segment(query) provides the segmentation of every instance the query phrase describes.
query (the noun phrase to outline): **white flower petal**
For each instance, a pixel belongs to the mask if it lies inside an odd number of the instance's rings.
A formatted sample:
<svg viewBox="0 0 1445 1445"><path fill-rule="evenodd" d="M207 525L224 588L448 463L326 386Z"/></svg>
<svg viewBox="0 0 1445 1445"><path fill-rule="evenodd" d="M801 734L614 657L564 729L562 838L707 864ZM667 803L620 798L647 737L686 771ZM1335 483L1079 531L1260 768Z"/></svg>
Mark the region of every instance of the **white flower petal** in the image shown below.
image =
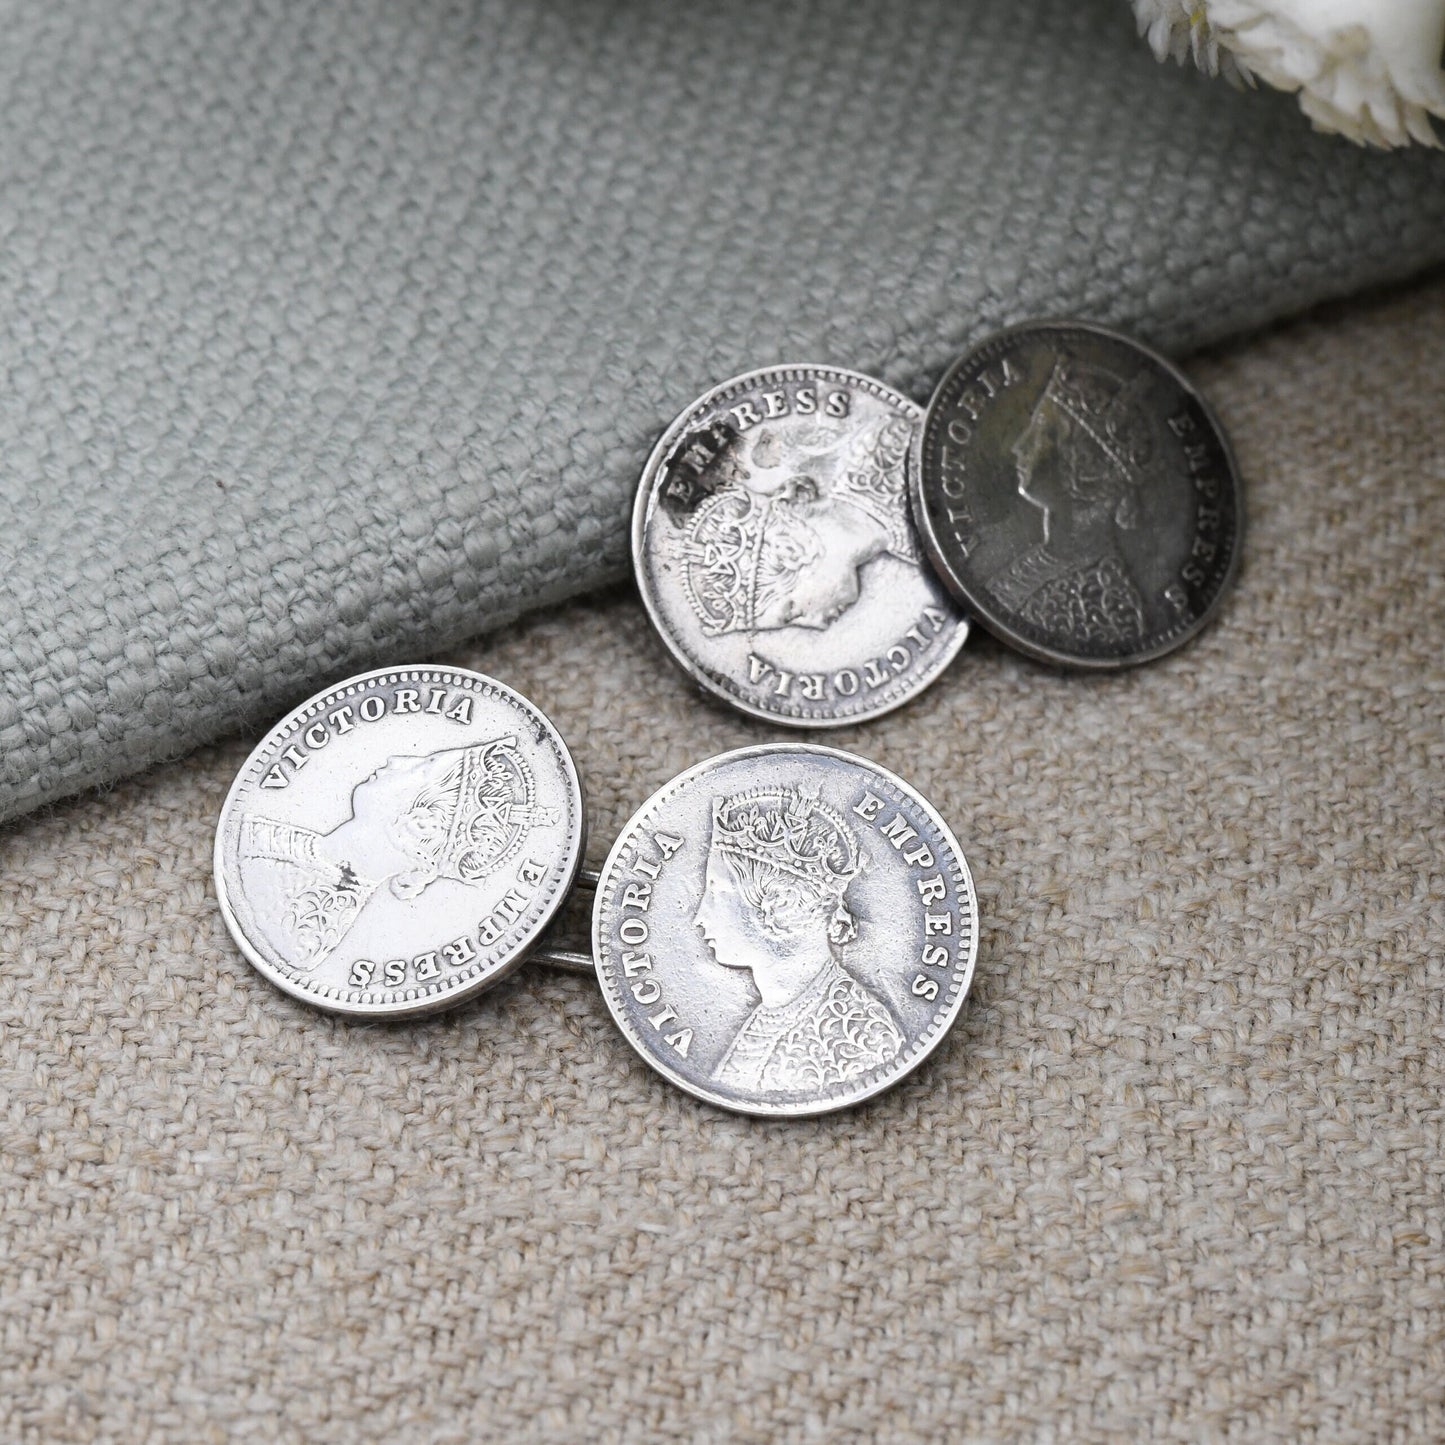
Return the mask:
<svg viewBox="0 0 1445 1445"><path fill-rule="evenodd" d="M1445 45L1445 0L1193 0L1130 0L1140 29L1157 57L1181 61L1189 54L1206 73L1222 73L1239 83L1256 75L1277 88L1299 92L1301 109L1319 129L1339 132L1358 142L1386 146L1441 143L1429 117L1445 118L1445 76L1441 55Z"/></svg>

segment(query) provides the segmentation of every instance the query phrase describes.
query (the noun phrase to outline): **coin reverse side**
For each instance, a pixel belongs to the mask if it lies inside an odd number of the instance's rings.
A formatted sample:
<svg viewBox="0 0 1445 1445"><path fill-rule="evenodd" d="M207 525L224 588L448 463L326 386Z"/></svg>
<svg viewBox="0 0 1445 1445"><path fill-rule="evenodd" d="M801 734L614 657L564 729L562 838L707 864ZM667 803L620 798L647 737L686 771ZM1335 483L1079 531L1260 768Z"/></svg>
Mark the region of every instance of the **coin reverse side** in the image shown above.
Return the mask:
<svg viewBox="0 0 1445 1445"><path fill-rule="evenodd" d="M244 955L274 984L305 1002L347 1016L394 1019L453 1006L499 980L518 964L561 906L583 856L584 816L579 778L566 746L547 718L524 697L488 677L452 667L380 669L348 680L313 697L274 727L242 767L221 811L215 850L215 880L223 915Z"/></svg>
<svg viewBox="0 0 1445 1445"><path fill-rule="evenodd" d="M714 757L682 773L647 800L623 829L602 870L593 913L593 949L604 997L625 1038L661 1074L696 1097L741 1113L776 1117L813 1115L860 1103L900 1081L936 1048L959 1013L972 978L978 941L977 901L964 853L939 815L912 787L878 765L846 752L814 746L779 744L746 748Z"/></svg>
<svg viewBox="0 0 1445 1445"><path fill-rule="evenodd" d="M721 384L699 399L668 428L647 462L634 508L633 553L639 587L652 621L676 661L702 686L747 714L798 727L832 727L877 716L908 701L944 669L966 640L968 624L923 557L907 499L907 458L922 412L907 398L865 375L830 367L796 365L757 371Z"/></svg>
<svg viewBox="0 0 1445 1445"><path fill-rule="evenodd" d="M1215 615L1237 568L1242 523L1237 473L1228 442L1204 399L1170 362L1119 333L1080 322L1031 322L996 334L956 361L940 381L918 432L910 473L914 512L929 557L962 605L1002 641L1040 660L1077 668L1114 669L1153 659L1186 643Z"/></svg>

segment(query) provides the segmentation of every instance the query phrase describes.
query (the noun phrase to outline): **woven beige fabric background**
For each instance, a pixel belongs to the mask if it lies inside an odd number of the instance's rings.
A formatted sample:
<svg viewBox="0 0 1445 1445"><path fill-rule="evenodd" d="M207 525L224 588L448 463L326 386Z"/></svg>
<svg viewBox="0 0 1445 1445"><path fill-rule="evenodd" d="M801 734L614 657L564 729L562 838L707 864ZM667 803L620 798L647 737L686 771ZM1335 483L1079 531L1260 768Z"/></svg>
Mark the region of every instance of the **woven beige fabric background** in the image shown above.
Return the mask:
<svg viewBox="0 0 1445 1445"><path fill-rule="evenodd" d="M1445 1439L1445 1193L1442 1189L1445 593L1445 276L1421 288L1326 314L1193 364L1233 433L1248 481L1251 526L1241 581L1218 624L1187 652L1118 679L1059 677L980 639L929 696L881 723L836 737L913 779L954 823L975 867L985 927L974 994L950 1040L914 1078L868 1108L818 1121L769 1125L722 1115L671 1090L631 1056L588 980L532 970L437 1021L386 1028L335 1023L273 991L233 950L215 908L209 874L214 815L250 743L242 740L12 828L0 858L0 1437L25 1440L911 1439L1385 1441ZM626 594L556 612L455 658L505 677L545 707L574 746L591 794L594 857L650 788L706 753L774 734L694 699Z"/></svg>

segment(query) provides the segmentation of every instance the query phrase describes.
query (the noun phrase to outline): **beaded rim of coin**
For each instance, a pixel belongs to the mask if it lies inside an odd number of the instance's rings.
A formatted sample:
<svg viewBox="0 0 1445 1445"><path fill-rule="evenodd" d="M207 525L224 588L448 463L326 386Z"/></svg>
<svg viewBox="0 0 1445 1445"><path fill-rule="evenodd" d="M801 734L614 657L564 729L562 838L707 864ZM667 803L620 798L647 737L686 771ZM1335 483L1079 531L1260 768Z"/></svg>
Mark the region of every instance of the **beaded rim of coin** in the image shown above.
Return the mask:
<svg viewBox="0 0 1445 1445"><path fill-rule="evenodd" d="M214 878L220 910L241 953L270 982L297 999L336 1015L380 1021L406 1019L458 1006L513 972L530 953L570 893L582 863L586 818L580 779L570 752L551 720L519 692L483 674L451 666L381 668L345 679L304 701L269 730L238 771L219 814L214 852ZM244 823L274 831L273 850L314 869L317 826L351 806L340 826L356 823L356 794L394 764L419 775L404 786L429 798L429 806L452 807L445 842L417 845L411 831L406 845L423 847L423 867L392 892L406 903L439 882L471 888L513 864L491 910L478 919L476 905L423 904L428 924L453 917L466 920L456 938L426 939L417 956L405 959L409 976L393 987L378 979L342 986L305 976L310 965L288 964L247 899L242 877L241 832ZM321 817L303 810L305 824L241 815L242 803L267 786L272 796L342 735L361 736L361 725L406 715L411 734L377 740L322 800ZM558 833L560 844L540 860L527 856L523 843L539 827ZM415 713L425 718L427 736L444 744L427 754L394 750L416 744ZM352 923L388 880L381 879L349 914ZM336 870L355 893L357 880L349 861ZM466 800L468 781L475 786L475 800L437 803L435 794ZM340 946L334 924L323 935L327 952ZM408 691L412 706L387 710L387 688L393 705ZM458 735L439 737L443 718L460 727ZM366 704L376 697L381 708L368 718ZM417 828L429 824L417 800ZM336 725L339 704L349 726ZM449 954L448 944L468 944Z"/></svg>
<svg viewBox="0 0 1445 1445"><path fill-rule="evenodd" d="M1128 335L1098 323L1083 320L1040 318L1019 323L990 334L951 363L933 392L910 454L909 485L915 522L928 558L955 598L989 632L1010 647L1038 661L1075 670L1115 671L1157 659L1187 644L1216 617L1238 571L1244 530L1241 479L1229 439L1209 402L1171 360ZM1207 429L1204 440L1216 449L1226 493L1220 535L1226 552L1221 565L1211 558L1206 604L1148 640L1147 645L1111 655L1073 650L1024 631L990 596L987 588L972 584L956 553L930 501L930 493L940 489L942 443L938 435L955 394L1011 344L1039 336L1061 337L1074 332L1124 349L1162 374L1197 409Z"/></svg>
<svg viewBox="0 0 1445 1445"><path fill-rule="evenodd" d="M598 981L615 1023L634 1050L655 1070L691 1096L729 1111L765 1118L807 1117L856 1106L883 1093L912 1073L937 1049L958 1018L974 977L979 938L977 894L964 850L940 814L912 785L877 763L850 752L814 744L780 742L755 745L725 752L688 767L650 795L622 827L600 872L593 909L592 946ZM823 1086L812 1096L737 1097L692 1078L661 1055L664 1042L678 1050L682 1026L661 992L638 994L639 979L651 978L651 963L641 964L634 950L654 941L638 915L623 912L656 883L658 870L681 853L676 847L659 862L659 838L669 804L712 777L723 779L729 769L739 768L740 799L744 802L792 788L776 780L759 779L773 760L790 758L826 762L873 783L894 801L874 796L848 812L846 830L872 828L884 839L880 857L898 856L907 870L895 873L890 887L906 891L922 909L920 958L908 964L907 990L920 1008L943 996L909 1041L899 1032L897 1054L854 1081ZM838 804L826 804L804 783L796 791L836 826L845 818ZM846 882L878 872L862 848L849 854ZM918 850L924 835L899 825L901 800L914 810L915 820L932 831L932 843ZM711 954L721 973L737 973L738 962L722 965L711 931L704 931L705 945L692 938L689 946ZM688 892L681 901L682 915L693 915L690 931L702 926L702 908ZM718 809L732 802L714 797L693 802L708 809L711 830L716 828ZM703 1004L694 1016L717 1026L721 1011ZM955 945L942 951L947 963L927 957L930 942ZM623 970L616 969L610 935L615 921ZM651 856L636 849L638 835L648 834ZM920 868L940 881L926 884L912 875ZM693 1034L690 1028L682 1045L684 1059ZM855 931L838 935L850 943L859 935ZM710 854L718 844L712 835L704 852ZM636 1021L629 1012L634 1004L643 1011ZM635 937L623 937L622 930L631 924ZM927 915L948 900L930 923ZM615 893L623 899L615 905L619 921L613 919ZM628 999L622 997L624 981L632 991ZM705 896L709 886L705 881L696 892ZM895 985L894 1009L903 986ZM732 1046L720 1061L725 1068ZM951 885L941 882L947 872Z"/></svg>
<svg viewBox="0 0 1445 1445"><path fill-rule="evenodd" d="M967 640L969 624L927 561L911 515L906 463L924 413L916 403L878 380L847 368L809 363L787 363L748 371L711 387L674 418L655 445L643 469L634 503L631 536L635 578L648 616L672 659L700 688L749 716L795 729L826 729L871 720L901 707L930 685L949 665ZM749 642L748 668L758 667L759 681L748 680L751 696L744 693L742 681L698 654L717 643L717 637L699 636L691 649L668 613L682 608L665 606L649 558L648 537L670 467L679 452L693 445L708 419L728 412L724 404L768 384L781 388L832 382L873 399L915 433L901 450L898 500L902 511L893 524L907 534L919 585L918 607L890 625L889 635L857 649L857 661L815 674L758 656ZM834 700L811 699L803 684L837 694ZM774 702L771 695L785 687L799 694ZM814 648L825 633L820 629L807 644Z"/></svg>

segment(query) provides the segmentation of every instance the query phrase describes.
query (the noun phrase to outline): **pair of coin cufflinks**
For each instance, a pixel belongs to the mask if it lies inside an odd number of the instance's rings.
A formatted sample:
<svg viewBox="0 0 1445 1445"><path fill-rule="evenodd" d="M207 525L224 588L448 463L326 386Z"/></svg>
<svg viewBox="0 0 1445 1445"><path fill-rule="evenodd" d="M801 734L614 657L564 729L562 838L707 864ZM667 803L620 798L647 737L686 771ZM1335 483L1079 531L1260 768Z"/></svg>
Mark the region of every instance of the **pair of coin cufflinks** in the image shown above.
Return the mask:
<svg viewBox="0 0 1445 1445"><path fill-rule="evenodd" d="M595 883L591 958L607 1004L625 1037L664 1075L698 1097L743 1112L785 1116L817 1113L859 1102L899 1080L933 1050L959 1012L973 972L979 927L973 886L962 850L937 812L908 784L872 762L831 748L770 743L717 756L684 771L647 800L620 832ZM498 681L456 668L395 668L355 677L304 703L273 730L245 763L222 809L214 857L218 894L227 922L246 956L274 984L310 1004L358 1019L398 1019L456 1005L503 978L532 953L578 879L586 834L579 776L560 733L535 705Z"/></svg>
<svg viewBox="0 0 1445 1445"><path fill-rule="evenodd" d="M953 363L925 410L873 378L835 368L796 366L753 372L712 389L669 426L647 463L633 514L633 558L640 590L654 624L676 661L704 688L751 715L789 726L822 727L868 720L906 702L938 677L961 650L973 618L1006 644L1038 660L1079 669L1116 669L1157 658L1191 639L1216 613L1237 565L1241 522L1237 475L1226 439L1205 400L1169 362L1118 333L1077 322L1035 322L997 333Z"/></svg>
<svg viewBox="0 0 1445 1445"><path fill-rule="evenodd" d="M1098 327L1044 323L1000 333L950 368L926 413L869 377L829 367L773 367L718 386L672 423L647 462L634 511L634 551L641 594L670 652L705 687L747 713L792 726L825 727L872 717L904 703L948 666L968 635L963 607L1031 655L1097 669L1146 660L1182 643L1212 616L1236 563L1239 510L1229 449L1204 403L1167 362ZM746 1114L799 1117L857 1104L897 1082L932 1053L961 1011L979 943L976 898L965 855L945 822L912 785L865 758L817 745L770 743L729 752L691 767L653 794L622 829L593 885L591 956L551 954L595 974L618 1028L648 1063L691 1095ZM222 913L246 957L275 985L310 1004L357 1019L399 1019L458 1005L546 950L543 936L579 881L586 829L581 783L563 738L536 706L500 682L462 669L405 666L368 673L321 692L277 724L246 761L221 811L214 859Z"/></svg>

